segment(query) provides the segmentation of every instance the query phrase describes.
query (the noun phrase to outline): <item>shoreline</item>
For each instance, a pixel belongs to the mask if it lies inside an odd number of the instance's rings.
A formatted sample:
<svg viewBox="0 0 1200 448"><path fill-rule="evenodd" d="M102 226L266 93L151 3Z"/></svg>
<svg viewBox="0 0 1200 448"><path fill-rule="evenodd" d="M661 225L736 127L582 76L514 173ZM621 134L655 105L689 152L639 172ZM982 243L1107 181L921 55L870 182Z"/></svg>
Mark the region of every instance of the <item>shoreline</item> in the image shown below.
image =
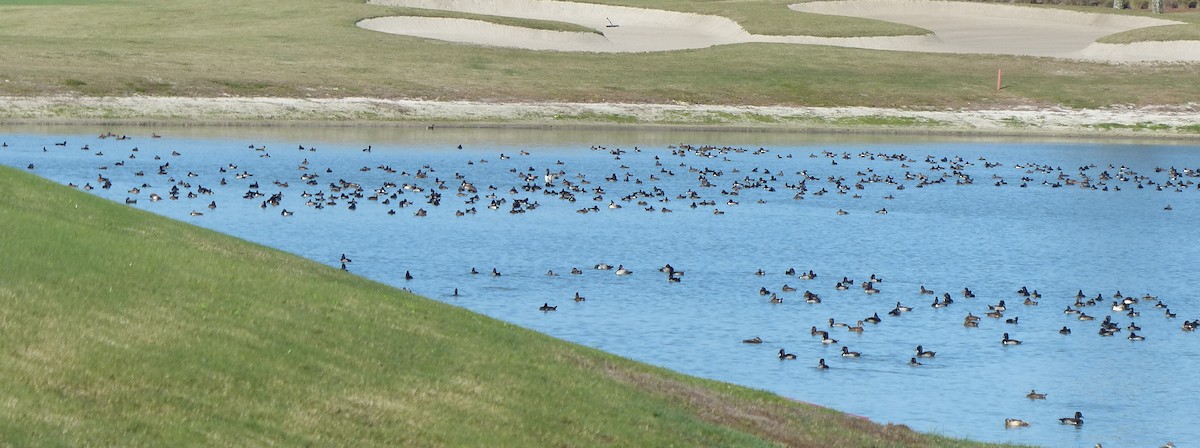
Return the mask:
<svg viewBox="0 0 1200 448"><path fill-rule="evenodd" d="M1200 140L1200 103L1171 106L1127 106L1098 109L1074 109L1060 106L987 109L926 110L892 108L606 103L538 102L506 103L474 101L446 101L415 99L230 97L216 98L166 97L100 97L54 96L46 97L0 97L0 126L106 125L147 126L364 127L402 127L599 130L670 130L832 134L1089 138L1125 138L1183 140Z"/></svg>

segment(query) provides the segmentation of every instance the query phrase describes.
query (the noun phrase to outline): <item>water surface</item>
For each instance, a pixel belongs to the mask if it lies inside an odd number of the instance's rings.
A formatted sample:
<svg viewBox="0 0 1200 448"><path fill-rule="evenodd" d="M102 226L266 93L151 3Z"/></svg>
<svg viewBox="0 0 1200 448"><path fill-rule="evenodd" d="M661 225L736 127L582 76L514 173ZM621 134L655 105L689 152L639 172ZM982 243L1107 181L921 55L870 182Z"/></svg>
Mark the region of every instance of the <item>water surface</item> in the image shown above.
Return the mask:
<svg viewBox="0 0 1200 448"><path fill-rule="evenodd" d="M1192 391L1200 389L1198 335L1181 331L1182 321L1200 318L1189 284L1200 258L1190 245L1198 213L1195 178L1183 169L1200 166L1200 146L1158 143L951 139L751 133L407 129L211 128L124 129L131 139L97 138L104 128L24 127L0 132L0 162L82 188L120 202L244 238L338 267L342 253L352 259L349 271L561 338L685 373L753 387L920 430L984 440L1056 446L1148 446L1200 440ZM1132 305L1142 316L1132 318L1109 307L1116 294L1159 297ZM1080 291L1102 303L1083 309L1095 322L1062 313ZM304 193L330 193L342 181L362 187L360 198L350 186L318 210ZM981 317L1001 299L1009 306L1002 319L984 318L976 329L961 325L968 312ZM883 319L857 334L827 325L828 318L851 325L876 313ZM938 353L918 368L907 365L917 344ZM1109 315L1123 330L1110 338L1098 336L1099 322ZM657 269L667 263L686 273L680 283L669 282ZM1086 422L1080 429L1058 424L1058 419L1082 411ZM457 194L464 179L478 187L477 203ZM1023 305L1018 288L1039 291L1039 306ZM809 333L813 325L840 341L825 345ZM858 284L875 274L879 294L865 294ZM1031 427L1006 431L1004 418L1029 420ZM681 151L679 145L730 147L741 150ZM632 276L592 268L601 263L627 267ZM151 192L167 198L172 184L180 188L180 198L151 202ZM898 301L915 309L897 317L886 314ZM945 292L956 301L947 308L930 306ZM838 356L842 345L864 354L856 360ZM1126 340L1131 320L1146 341ZM1024 398L1031 388L1050 395L1044 402ZM1006 331L1022 345L1006 347L999 342ZM843 276L856 281L847 291L834 288ZM537 205L512 214L517 198ZM806 289L822 297L820 304L804 303ZM793 362L777 359L780 348L798 356ZM283 194L279 205L261 205L275 193ZM826 372L813 368L821 357L832 367ZM565 200L567 182L582 189ZM303 174L317 174L315 186L304 183ZM1179 316L1168 320L1158 301ZM542 304L558 306L554 313L537 311ZM492 211L489 196L506 201ZM774 305L762 287L784 300ZM546 171L562 175L547 186ZM1172 166L1182 173L1173 180L1165 170ZM188 197L202 186L213 193ZM1093 188L1073 184L1086 176ZM760 346L740 342L757 335ZM693 190L701 199L678 198ZM427 203L435 190L441 205ZM798 277L812 269L813 281ZM962 297L967 286L977 297Z"/></svg>

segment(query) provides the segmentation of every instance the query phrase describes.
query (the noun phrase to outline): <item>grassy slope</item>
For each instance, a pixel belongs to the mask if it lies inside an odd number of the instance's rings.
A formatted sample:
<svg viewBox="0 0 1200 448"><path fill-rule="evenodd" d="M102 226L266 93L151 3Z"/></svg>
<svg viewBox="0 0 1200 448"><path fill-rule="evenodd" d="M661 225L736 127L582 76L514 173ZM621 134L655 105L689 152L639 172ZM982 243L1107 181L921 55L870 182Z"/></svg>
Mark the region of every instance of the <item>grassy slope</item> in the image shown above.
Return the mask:
<svg viewBox="0 0 1200 448"><path fill-rule="evenodd" d="M0 5L0 95L40 95L44 94L333 97L356 96L513 101L600 101L719 104L914 107L999 107L1022 104L1062 104L1081 108L1117 104L1182 104L1200 96L1200 84L1195 83L1193 66L1101 65L1029 58L923 54L770 44L731 45L700 50L628 55L541 52L475 47L365 31L353 26L356 20L400 11L351 0L199 0L180 2L126 0L49 6ZM781 0L695 2L678 0L655 0L653 6L747 15L746 25L762 23L764 28L795 26L791 21L823 23L831 19L783 11ZM994 83L997 67L1005 70L1007 89L996 93ZM767 17L785 17L784 24L769 22Z"/></svg>
<svg viewBox="0 0 1200 448"><path fill-rule="evenodd" d="M885 426L731 385L685 377L564 342L366 280L332 268L107 201L0 166L0 220L5 226L0 246L0 390L0 446L117 445L532 446L573 445L644 446L979 446L971 443L917 434L899 426Z"/></svg>

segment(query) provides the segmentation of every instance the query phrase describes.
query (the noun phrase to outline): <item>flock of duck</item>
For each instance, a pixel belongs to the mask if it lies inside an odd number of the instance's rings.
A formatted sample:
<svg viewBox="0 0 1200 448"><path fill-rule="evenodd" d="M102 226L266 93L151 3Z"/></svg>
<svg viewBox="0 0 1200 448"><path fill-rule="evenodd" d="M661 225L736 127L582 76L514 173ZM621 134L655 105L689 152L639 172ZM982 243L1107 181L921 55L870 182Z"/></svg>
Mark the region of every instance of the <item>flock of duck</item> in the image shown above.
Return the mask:
<svg viewBox="0 0 1200 448"><path fill-rule="evenodd" d="M40 149L44 152L72 150L102 158L95 179L68 183L84 190L119 188L126 191L125 202L193 201L200 205L189 213L193 218L219 212L218 195L221 189L238 189L240 197L262 209L275 209L282 218L341 206L348 210L377 210L392 216L409 207L411 216L422 218L437 212L458 217L477 215L480 209L517 215L539 210L542 201L562 201L578 214L618 212L625 208L660 213L697 209L720 216L741 206L782 200L800 201L834 194L856 200L873 191L889 202L904 190L987 184L995 187L1040 188L1077 188L1103 192L1137 189L1167 192L1200 191L1200 169L1160 167L1143 174L1128 167L1087 165L1068 169L1040 163L1007 164L982 158L973 161L958 157L913 157L903 154L821 152L809 154L809 168L791 172L767 167L770 159L792 159L793 155L741 148L679 145L652 156L652 166L630 166L628 153L643 151L591 147L610 156L616 168L601 175L569 170L561 159L549 167L518 166L528 152L466 161L466 167L448 168L423 164L412 169L395 168L387 162L398 158L362 147L364 165L351 171L335 171L333 166L316 166L305 158L294 166L294 175L279 176L281 169L264 169L262 163L232 161L206 169L179 162L188 160L177 150L144 150L132 143L121 153L108 147L108 155L85 144L71 150L67 140ZM1101 337L1121 336L1136 343L1148 337L1133 319L1160 314L1164 320L1177 318L1164 301L1150 295L1079 293L1060 302L1025 287L1015 290L1014 306L1001 299L983 308L970 288L940 294L923 286L912 292L932 309L967 308L961 325L979 329L981 320L992 319L1012 328L994 339L1001 346L1020 346L1016 330L1025 328L1019 315L1041 309L1063 307L1061 314L1079 324L1053 329L1064 337L1086 328ZM880 294L886 282L875 274L860 282L844 276L828 281L811 270L781 270L790 279L779 287L760 286L757 293L773 306L791 302L791 293L807 304L817 305L856 288L869 295ZM840 347L840 358L848 360L871 356L838 341L835 330L868 335L870 328L919 309L900 303L854 319L854 325L831 318L811 325L810 335L824 346ZM891 175L866 166L849 175L839 168L821 174L819 166L835 167L855 159L892 164ZM912 355L901 361L914 368L938 361L936 352L927 350L922 341L914 341ZM722 168L734 153L762 157L763 163L751 169ZM634 275L630 267L600 263L591 268L621 276ZM667 282L682 282L685 272L667 264L658 269ZM244 150L262 159L272 158L267 146L250 144ZM1082 426L1082 411L1058 420L1063 425ZM1200 327L1200 319L1182 321L1181 331L1193 332ZM776 354L781 361L797 360L798 356L781 347ZM1031 425L1026 420L1007 418L1004 426L1015 428ZM816 369L836 370L838 365L819 357ZM855 208L826 205L839 216L856 212ZM317 152L316 147L300 145L279 151ZM558 311L558 306L546 301L538 309L544 313ZM127 141L135 139L106 132L100 138ZM1026 398L1044 401L1048 395L1031 390ZM749 344L769 343L757 335L742 342ZM343 253L338 261L345 270L352 261ZM582 303L587 299L577 291L569 300ZM567 275L582 275L585 270L573 266ZM1130 319L1127 325L1113 320L1120 314ZM486 275L500 278L501 272L493 267ZM887 207L874 210L877 215L889 214ZM769 273L759 269L754 275L762 278ZM405 271L404 279L413 280L413 272ZM471 276L485 273L471 267ZM545 276L560 276L551 268Z"/></svg>
<svg viewBox="0 0 1200 448"><path fill-rule="evenodd" d="M390 215L413 206L412 216L425 217L448 201L442 193L452 189L461 202L451 213L460 217L478 214L480 208L517 214L535 211L544 197L569 203L594 202L574 210L580 215L635 206L647 212L670 213L682 208L701 209L720 216L744 203L738 196L753 191L755 205L778 199L802 200L832 194L861 199L870 189L886 190L885 200L896 199L894 192L950 185L972 185L986 182L998 187L1013 185L1020 187L1079 188L1105 192L1135 189L1175 192L1199 189L1200 170L1191 168L1157 167L1152 175L1140 173L1126 166L1082 166L1071 169L1036 163L1006 164L985 159L970 161L960 157L912 157L905 154L819 152L807 155L811 159L825 159L832 167L855 159L893 164L901 170L888 175L868 166L847 177L843 172L820 174L816 162L809 168L793 172L761 166L747 170L721 168L718 162L728 161L732 153L770 158L771 150L685 145L670 147L670 152L653 156L653 166L633 168L622 157L642 149L625 150L594 146L591 150L607 152L618 163L617 170L594 178L583 172L568 172L560 159L549 168L507 166L507 185L495 185L505 177L490 176L486 181L468 178L461 170L443 175L440 168L425 164L415 169L397 169L385 163L386 155L370 159L377 162L349 172L335 172L331 166L315 167L305 158L295 166L295 176L258 181L257 173L229 162L210 171L179 168L170 161L183 155L178 150L151 155L153 165L131 168L143 152L131 142L119 160L99 166L95 181L70 184L86 190L113 188L112 175L123 168L135 177L125 202L195 199L213 195L213 185L244 188L243 199L257 202L261 208L279 208L281 216L292 216L303 208L318 210L341 205L351 210L374 203ZM468 160L468 168L514 158L501 152L496 159ZM263 159L272 158L267 146L250 144L245 148ZM105 153L83 143L78 149L103 158ZM299 145L291 151L316 152L316 147ZM211 211L220 205L212 199L200 202ZM56 149L70 147L67 141L52 143ZM840 206L834 213L845 216L852 212ZM134 139L105 133L99 138ZM792 159L793 155L774 154L776 159ZM194 209L190 216L204 216L202 209ZM971 174L978 169L988 170L988 175ZM886 216L887 206L873 211ZM520 151L518 157L530 155L528 151ZM372 153L370 144L361 152ZM1174 210L1168 203L1162 210Z"/></svg>

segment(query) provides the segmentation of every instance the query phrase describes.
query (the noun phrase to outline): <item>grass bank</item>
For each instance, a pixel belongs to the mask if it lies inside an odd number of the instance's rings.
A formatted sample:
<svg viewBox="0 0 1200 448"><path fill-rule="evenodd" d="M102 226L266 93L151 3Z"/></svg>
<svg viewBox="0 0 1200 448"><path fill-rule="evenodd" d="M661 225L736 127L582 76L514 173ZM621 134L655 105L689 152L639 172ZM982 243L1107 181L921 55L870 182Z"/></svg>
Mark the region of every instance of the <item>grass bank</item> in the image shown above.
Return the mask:
<svg viewBox="0 0 1200 448"><path fill-rule="evenodd" d="M332 446L932 446L969 447L986 445L915 433L901 426L887 426L740 387L683 376L564 342L360 278L346 272L97 198L6 167L0 167L0 219L6 224L0 254L0 431L6 444L17 446L213 446L313 445Z"/></svg>
<svg viewBox="0 0 1200 448"><path fill-rule="evenodd" d="M5 63L0 68L0 96L43 96L47 95L330 98L355 97L528 102L617 102L630 103L896 107L927 109L1060 105L1089 108L1111 105L1179 105L1200 98L1200 84L1194 83L1194 66L1175 64L1147 65L1113 65L1022 57L909 53L777 44L737 44L697 50L639 54L589 54L484 48L367 31L353 25L360 19L413 11L368 5L359 0L201 0L167 3L143 0L81 2L67 1L1 0L0 5L0 40ZM893 32L854 18L849 22L785 10L782 0L712 2L658 0L640 5L732 16L754 32L816 34L873 34ZM1003 68L1007 88L995 91L996 69ZM533 26L556 28L560 24L542 23Z"/></svg>

